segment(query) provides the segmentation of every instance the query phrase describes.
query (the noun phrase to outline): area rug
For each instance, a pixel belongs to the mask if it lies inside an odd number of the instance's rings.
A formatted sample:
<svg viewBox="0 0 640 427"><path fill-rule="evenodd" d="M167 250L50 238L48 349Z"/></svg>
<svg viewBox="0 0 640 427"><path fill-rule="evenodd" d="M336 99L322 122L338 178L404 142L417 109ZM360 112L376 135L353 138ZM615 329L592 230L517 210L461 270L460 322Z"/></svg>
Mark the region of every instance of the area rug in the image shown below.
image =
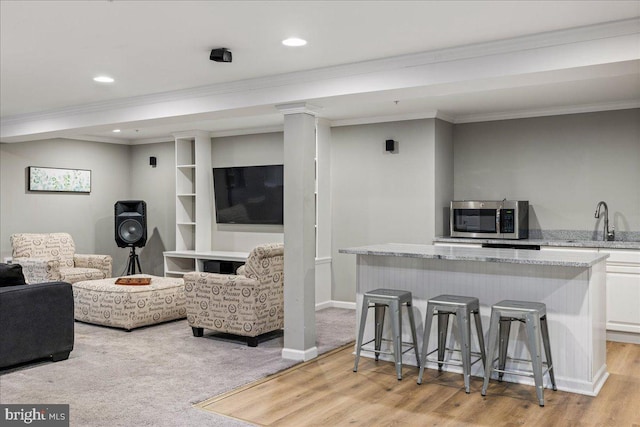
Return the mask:
<svg viewBox="0 0 640 427"><path fill-rule="evenodd" d="M75 347L68 360L56 363L41 362L6 371L0 371L0 403L21 403L70 404L70 426L200 426L244 426L248 424L199 410L193 405L215 395L224 393L289 368L298 362L281 359L283 336L260 343L258 347L248 347L244 342L221 339L207 332L203 338L194 338L185 319L163 324L137 329L131 332L76 322ZM355 314L353 310L330 308L316 312L317 346L320 354L354 341L355 332Z"/></svg>

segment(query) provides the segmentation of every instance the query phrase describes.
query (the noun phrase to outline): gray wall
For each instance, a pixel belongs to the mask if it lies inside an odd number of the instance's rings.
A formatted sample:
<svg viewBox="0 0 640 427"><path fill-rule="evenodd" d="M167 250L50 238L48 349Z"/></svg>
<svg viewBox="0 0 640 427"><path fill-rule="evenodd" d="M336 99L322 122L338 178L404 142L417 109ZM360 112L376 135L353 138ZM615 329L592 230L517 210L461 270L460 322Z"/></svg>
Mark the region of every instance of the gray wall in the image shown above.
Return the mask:
<svg viewBox="0 0 640 427"><path fill-rule="evenodd" d="M147 203L147 217L148 239L146 246L139 251L142 269L146 274L164 275L162 251L175 250L175 146L172 142L131 146L131 163L132 173L131 198L143 200ZM212 167L218 167L255 165L283 163L283 133L273 133L217 138L212 138ZM215 223L215 209L212 205L212 250L249 251L258 244L268 242L283 242L282 226L265 226L219 225ZM156 168L149 166L149 159L152 155L158 159Z"/></svg>
<svg viewBox="0 0 640 427"><path fill-rule="evenodd" d="M355 258L351 255L337 254L339 248L373 243L394 242L428 243L445 230L446 206L451 198L462 199L529 199L533 207L532 226L547 229L570 229L593 230L597 220L593 216L597 201L604 200L609 204L611 222L617 230L640 231L640 109L454 125L438 120L418 120L332 128L331 159L332 249L334 276L333 300L355 301ZM129 252L114 245L113 206L117 200L138 199L147 201L149 242L139 254L144 272L162 275L162 251L174 249L175 242L175 156L173 142L133 146L66 140L51 140L0 145L0 237L2 257L10 255L9 235L16 232L68 231L73 235L79 252L111 254L114 258L114 275L122 274ZM212 139L212 164L217 166L283 163L283 137L281 133ZM26 192L25 175L27 165L92 169L92 191L90 195ZM213 249L249 251L255 244L267 241L283 241L282 229L219 226L213 223ZM386 138L398 141L398 154L383 152ZM149 167L149 156L158 157L158 167Z"/></svg>
<svg viewBox="0 0 640 427"><path fill-rule="evenodd" d="M0 144L0 237L2 258L11 255L10 235L19 232L68 232L73 236L78 253L108 254L114 256L114 275L122 266L119 262L121 249L117 248L114 237L114 202L130 197L131 167L129 146L59 139L11 144ZM91 194L69 193L40 193L27 191L26 172L28 166L86 169L91 170Z"/></svg>
<svg viewBox="0 0 640 427"><path fill-rule="evenodd" d="M284 136L282 132L212 138L212 167L248 166L257 165L284 164ZM215 223L215 209L212 207L212 250L239 251L248 252L257 245L270 242L284 242L283 225L251 225L219 224Z"/></svg>
<svg viewBox="0 0 640 427"><path fill-rule="evenodd" d="M169 142L131 146L131 172L132 176L131 189L131 198L135 200L145 200L147 208L147 241L145 247L139 251L141 268L144 273L160 276L164 276L164 269L162 252L175 249L175 186L176 180L175 173L175 148L174 141ZM148 159L152 156L157 158L157 167L151 167ZM123 248L123 252L129 253Z"/></svg>
<svg viewBox="0 0 640 427"><path fill-rule="evenodd" d="M434 207L435 211L433 228L436 236L446 235L449 234L449 207L454 195L454 186L453 182L454 172L453 130L454 126L450 123L437 119L435 122L435 141L433 161L434 161L434 174L435 178L433 182L434 190Z"/></svg>
<svg viewBox="0 0 640 427"><path fill-rule="evenodd" d="M435 211L434 204L434 120L429 119L355 126L338 127L332 128L331 167L331 185L333 232L332 252L334 279L333 300L355 301L355 256L337 253L340 248L385 242L422 243L431 243L434 236ZM384 152L385 139L395 139L398 144L398 153L392 154Z"/></svg>
<svg viewBox="0 0 640 427"><path fill-rule="evenodd" d="M600 231L602 225L593 215L599 200L605 200L609 207L610 224L620 231L640 231L640 109L464 124L454 126L454 194L456 199L514 199L529 200L532 206L531 228L582 230L594 230L597 222Z"/></svg>

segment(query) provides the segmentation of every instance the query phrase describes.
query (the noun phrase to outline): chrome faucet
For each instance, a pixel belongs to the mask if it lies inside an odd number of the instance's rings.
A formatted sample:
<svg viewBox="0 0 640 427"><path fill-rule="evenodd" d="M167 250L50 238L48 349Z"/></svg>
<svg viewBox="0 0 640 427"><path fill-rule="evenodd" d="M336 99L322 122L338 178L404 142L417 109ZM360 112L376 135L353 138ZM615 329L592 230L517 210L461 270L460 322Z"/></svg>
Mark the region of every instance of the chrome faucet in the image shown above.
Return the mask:
<svg viewBox="0 0 640 427"><path fill-rule="evenodd" d="M611 231L609 230L608 207L605 201L600 201L597 206L594 217L596 218L600 218L600 208L604 205L604 217L603 240L605 241L613 241L615 238L615 231L613 226Z"/></svg>

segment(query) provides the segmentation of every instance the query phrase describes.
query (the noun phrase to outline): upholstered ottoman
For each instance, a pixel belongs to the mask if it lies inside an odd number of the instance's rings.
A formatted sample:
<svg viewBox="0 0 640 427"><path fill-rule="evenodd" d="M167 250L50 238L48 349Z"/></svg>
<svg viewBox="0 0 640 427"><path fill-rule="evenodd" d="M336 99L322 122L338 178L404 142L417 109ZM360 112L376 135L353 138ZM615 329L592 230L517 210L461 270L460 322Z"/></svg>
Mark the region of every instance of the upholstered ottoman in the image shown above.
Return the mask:
<svg viewBox="0 0 640 427"><path fill-rule="evenodd" d="M151 283L147 285L121 285L115 284L116 278L98 280L82 281L73 284L74 308L74 316L76 320L89 323L121 328L128 330L140 327L186 317L186 304L183 279L158 277L142 274L127 276L129 278L144 277L151 278Z"/></svg>

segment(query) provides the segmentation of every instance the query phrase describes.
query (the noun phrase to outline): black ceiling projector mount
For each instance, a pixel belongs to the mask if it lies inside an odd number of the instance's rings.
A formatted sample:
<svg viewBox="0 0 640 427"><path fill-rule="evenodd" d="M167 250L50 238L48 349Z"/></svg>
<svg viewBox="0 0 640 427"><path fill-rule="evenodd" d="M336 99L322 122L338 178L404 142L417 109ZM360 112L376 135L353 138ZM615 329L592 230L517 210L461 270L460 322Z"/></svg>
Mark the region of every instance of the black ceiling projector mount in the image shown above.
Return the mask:
<svg viewBox="0 0 640 427"><path fill-rule="evenodd" d="M232 61L232 52L230 51L226 48L219 48L217 49L212 49L210 55L210 60L218 62L222 62L231 63Z"/></svg>

